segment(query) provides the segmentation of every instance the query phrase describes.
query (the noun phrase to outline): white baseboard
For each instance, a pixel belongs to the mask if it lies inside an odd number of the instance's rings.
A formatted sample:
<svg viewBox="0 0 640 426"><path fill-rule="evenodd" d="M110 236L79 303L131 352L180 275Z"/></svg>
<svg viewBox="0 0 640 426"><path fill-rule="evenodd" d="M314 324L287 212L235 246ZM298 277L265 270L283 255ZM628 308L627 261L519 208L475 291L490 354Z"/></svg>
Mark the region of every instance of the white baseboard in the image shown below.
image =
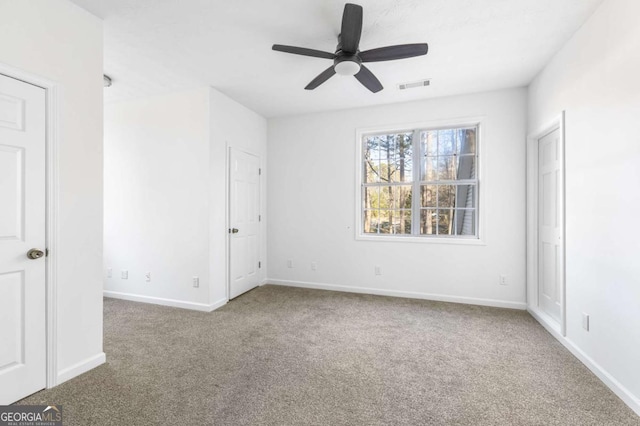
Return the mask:
<svg viewBox="0 0 640 426"><path fill-rule="evenodd" d="M105 363L106 361L106 356L104 352L101 352L78 363L70 367L64 369L60 371L57 375L56 386L61 384Z"/></svg>
<svg viewBox="0 0 640 426"><path fill-rule="evenodd" d="M208 305L208 309L207 312L211 312L227 304L228 303L228 299L226 298L224 298L217 301L212 304Z"/></svg>
<svg viewBox="0 0 640 426"><path fill-rule="evenodd" d="M224 298L217 301L212 304L208 304L185 301L147 296L121 292L109 291L106 290L102 292L105 297L125 300L173 307L193 310L205 312L211 312L225 305L228 301L228 299Z"/></svg>
<svg viewBox="0 0 640 426"><path fill-rule="evenodd" d="M537 308L533 306L527 306L527 311L548 331L554 335L554 337L560 336L564 338L564 336L561 332L561 328L559 324L555 321L547 314L541 311Z"/></svg>
<svg viewBox="0 0 640 426"><path fill-rule="evenodd" d="M612 391L637 414L640 416L640 399L633 394L583 351L569 339L561 334L558 327L549 322L547 318L533 307L529 306L527 310L546 330L562 344Z"/></svg>
<svg viewBox="0 0 640 426"><path fill-rule="evenodd" d="M464 297L445 295L415 292L410 292L391 290L330 284L273 279L267 279L265 283L276 285L307 288L325 290L377 295L428 300L467 304L514 309L522 310L526 310L526 303L487 299Z"/></svg>

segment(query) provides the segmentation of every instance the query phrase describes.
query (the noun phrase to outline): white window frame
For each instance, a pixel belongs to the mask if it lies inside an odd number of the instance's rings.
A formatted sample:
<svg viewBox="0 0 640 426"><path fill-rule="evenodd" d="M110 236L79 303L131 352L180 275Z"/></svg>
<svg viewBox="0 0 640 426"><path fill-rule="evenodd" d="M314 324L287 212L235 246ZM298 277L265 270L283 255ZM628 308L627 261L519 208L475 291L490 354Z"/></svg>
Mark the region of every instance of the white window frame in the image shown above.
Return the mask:
<svg viewBox="0 0 640 426"><path fill-rule="evenodd" d="M361 241L400 242L450 244L473 245L486 245L485 207L486 184L483 173L486 151L486 126L484 122L484 117L467 117L455 119L424 122L369 128L362 128L356 129L355 146L355 239ZM477 127L477 147L476 162L477 189L476 198L476 236L410 235L386 234L365 234L363 227L363 201L362 192L364 171L362 158L363 154L363 137L375 134L389 134L453 128L461 127ZM412 212L416 212L416 205L420 203L417 197L413 197ZM411 183L413 194L421 183L415 180ZM419 216L412 214L412 229L416 226ZM414 165L420 164L416 160L421 153L414 151Z"/></svg>

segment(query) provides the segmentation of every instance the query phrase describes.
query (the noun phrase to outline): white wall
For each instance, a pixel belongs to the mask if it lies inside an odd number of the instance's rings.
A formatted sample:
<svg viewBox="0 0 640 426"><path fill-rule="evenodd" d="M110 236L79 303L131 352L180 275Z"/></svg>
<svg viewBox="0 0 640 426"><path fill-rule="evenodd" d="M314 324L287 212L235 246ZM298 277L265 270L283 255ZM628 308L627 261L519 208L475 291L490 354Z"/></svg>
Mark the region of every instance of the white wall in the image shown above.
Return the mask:
<svg viewBox="0 0 640 426"><path fill-rule="evenodd" d="M637 124L640 113L640 29L637 22L640 15L640 3L636 0L606 0L590 19L535 79L529 89L529 132L535 132L566 109L566 252L567 340L610 376L618 393L640 414L640 261L640 232L636 224L640 207L640 135ZM589 332L582 329L581 320L583 312L590 314L591 328Z"/></svg>
<svg viewBox="0 0 640 426"><path fill-rule="evenodd" d="M228 183L227 159L228 147L246 151L260 157L262 171L260 192L261 196L261 202L260 209L262 213L260 256L262 263L262 268L260 272L260 282L266 278L267 265L266 210L267 190L266 186L267 172L266 167L267 145L267 123L266 119L216 90L212 88L210 92L211 100L210 106L211 148L210 158L211 164L210 202L213 207L210 226L210 272L213 285L212 290L212 300L218 300L226 296L227 285L225 255L226 250L228 225L227 220L228 209L226 204Z"/></svg>
<svg viewBox="0 0 640 426"><path fill-rule="evenodd" d="M112 270L112 277L105 278L105 295L202 310L211 310L225 303L227 298L226 258L227 246L227 147L231 146L250 151L266 158L266 120L217 91L208 87L184 92L110 104L105 109L105 267ZM191 281L195 275L200 278L200 288L194 288ZM128 280L121 279L121 270L128 270ZM151 282L144 281L146 272L151 272ZM266 241L263 237L262 253L265 259Z"/></svg>
<svg viewBox="0 0 640 426"><path fill-rule="evenodd" d="M28 1L0 0L0 64L4 64L55 82L59 89L59 187L58 250L50 255L57 258L58 271L57 278L57 335L58 339L57 360L58 377L62 381L104 361L102 350L102 172L103 151L102 28L101 21L66 0Z"/></svg>
<svg viewBox="0 0 640 426"><path fill-rule="evenodd" d="M207 266L208 252L209 203L207 197L209 174L209 96L208 88L105 105L105 268L112 268L112 277L105 278L105 290L205 305L209 303L209 271ZM195 275L200 278L200 288L194 288L191 281ZM128 270L128 279L121 279L121 270ZM151 282L144 281L146 272L151 272Z"/></svg>
<svg viewBox="0 0 640 426"><path fill-rule="evenodd" d="M273 119L269 121L268 239L269 282L442 299L521 308L525 307L525 177L526 89L513 89L502 91L383 106ZM355 175L356 129L453 119L484 116L481 146L484 168L480 189L484 194L483 206L485 245L364 241L355 241ZM499 286L499 274L507 274L509 286ZM382 266L383 276L374 276L374 265ZM287 259L293 259L294 269L287 268ZM309 264L317 261L317 271L312 271Z"/></svg>

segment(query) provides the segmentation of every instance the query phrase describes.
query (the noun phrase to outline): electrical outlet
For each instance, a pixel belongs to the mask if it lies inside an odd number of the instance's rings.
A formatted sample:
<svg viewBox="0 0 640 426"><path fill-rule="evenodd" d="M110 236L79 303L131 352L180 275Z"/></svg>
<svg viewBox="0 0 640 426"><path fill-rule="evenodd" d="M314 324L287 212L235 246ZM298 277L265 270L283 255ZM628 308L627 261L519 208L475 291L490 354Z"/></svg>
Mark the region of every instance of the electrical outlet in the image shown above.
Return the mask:
<svg viewBox="0 0 640 426"><path fill-rule="evenodd" d="M317 262L313 261L312 263L311 261L311 269L312 271L316 271L317 269Z"/></svg>
<svg viewBox="0 0 640 426"><path fill-rule="evenodd" d="M128 279L128 270L122 270L121 273L121 279Z"/></svg>
<svg viewBox="0 0 640 426"><path fill-rule="evenodd" d="M194 288L198 288L199 286L199 277L195 276L194 276L192 280L193 286Z"/></svg>
<svg viewBox="0 0 640 426"><path fill-rule="evenodd" d="M381 266L377 265L375 265L374 270L375 275L382 275L382 271Z"/></svg>
<svg viewBox="0 0 640 426"><path fill-rule="evenodd" d="M590 318L589 314L585 313L582 313L582 327L587 331L589 331L590 325Z"/></svg>
<svg viewBox="0 0 640 426"><path fill-rule="evenodd" d="M151 280L151 274L150 272L146 272L145 275L145 280L146 282L150 282Z"/></svg>
<svg viewBox="0 0 640 426"><path fill-rule="evenodd" d="M288 261L287 259L287 268L291 268L289 269L293 268L293 262L290 258Z"/></svg>
<svg viewBox="0 0 640 426"><path fill-rule="evenodd" d="M500 275L499 278L499 284L503 286L504 286L508 285L507 280L507 276L505 275Z"/></svg>
<svg viewBox="0 0 640 426"><path fill-rule="evenodd" d="M107 271L107 278L112 278L112 274L113 274L112 268L108 268Z"/></svg>

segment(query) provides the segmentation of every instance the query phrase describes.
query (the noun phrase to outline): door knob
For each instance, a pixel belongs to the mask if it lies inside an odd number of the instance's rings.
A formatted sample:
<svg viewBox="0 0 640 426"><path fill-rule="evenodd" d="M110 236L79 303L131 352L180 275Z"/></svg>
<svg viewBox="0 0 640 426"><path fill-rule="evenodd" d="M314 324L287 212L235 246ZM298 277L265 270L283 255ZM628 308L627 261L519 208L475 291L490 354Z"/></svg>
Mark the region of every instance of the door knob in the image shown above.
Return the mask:
<svg viewBox="0 0 640 426"><path fill-rule="evenodd" d="M230 233L237 234L239 231L240 230L236 228L232 228L231 230L230 228Z"/></svg>
<svg viewBox="0 0 640 426"><path fill-rule="evenodd" d="M44 251L34 248L32 248L32 249L28 251L27 256L30 259L37 259L41 258L45 255Z"/></svg>

